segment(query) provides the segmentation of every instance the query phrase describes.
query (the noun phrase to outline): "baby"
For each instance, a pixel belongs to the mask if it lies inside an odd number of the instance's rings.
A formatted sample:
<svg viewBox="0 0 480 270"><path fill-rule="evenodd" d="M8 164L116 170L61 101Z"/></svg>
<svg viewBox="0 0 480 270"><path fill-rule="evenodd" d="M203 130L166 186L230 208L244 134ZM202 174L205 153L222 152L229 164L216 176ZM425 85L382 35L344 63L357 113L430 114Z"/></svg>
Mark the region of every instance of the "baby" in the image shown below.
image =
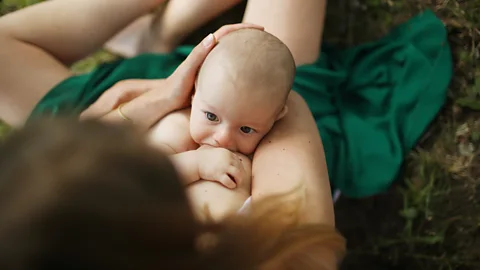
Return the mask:
<svg viewBox="0 0 480 270"><path fill-rule="evenodd" d="M197 182L188 186L187 191L193 198L200 197L200 193L214 189L220 192L233 192L222 187L218 182L230 188L236 188L235 192L245 194L238 197L238 204L227 208L237 208L250 196L251 168L250 160L244 155L252 155L261 140L271 129L275 123L288 113L286 101L292 85L295 73L295 63L287 46L274 36L266 32L252 29L245 29L236 31L222 38L206 59L201 68L197 77L191 108L172 113L164 118L152 128L150 135L151 142L173 156L174 163L187 180L187 184ZM205 205L214 204L205 201ZM212 198L216 196L203 196Z"/></svg>

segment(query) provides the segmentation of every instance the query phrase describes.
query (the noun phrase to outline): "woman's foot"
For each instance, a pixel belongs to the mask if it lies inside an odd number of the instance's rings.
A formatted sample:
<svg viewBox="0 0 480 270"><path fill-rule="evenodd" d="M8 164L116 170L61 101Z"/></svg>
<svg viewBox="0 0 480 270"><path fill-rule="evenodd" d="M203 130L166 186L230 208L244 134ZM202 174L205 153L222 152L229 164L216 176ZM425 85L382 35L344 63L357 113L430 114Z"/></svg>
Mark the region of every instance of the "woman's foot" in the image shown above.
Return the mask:
<svg viewBox="0 0 480 270"><path fill-rule="evenodd" d="M142 43L141 39L149 33L150 26L154 16L155 15L149 14L139 18L124 29L112 38L105 44L104 48L109 51L120 56L125 57L133 57L139 53L140 45Z"/></svg>
<svg viewBox="0 0 480 270"><path fill-rule="evenodd" d="M155 13L145 15L133 22L106 43L104 47L107 50L123 57L132 57L144 52L165 53L171 52L176 46L176 44L167 38L162 36L161 23L164 11L168 1L166 1L158 7Z"/></svg>

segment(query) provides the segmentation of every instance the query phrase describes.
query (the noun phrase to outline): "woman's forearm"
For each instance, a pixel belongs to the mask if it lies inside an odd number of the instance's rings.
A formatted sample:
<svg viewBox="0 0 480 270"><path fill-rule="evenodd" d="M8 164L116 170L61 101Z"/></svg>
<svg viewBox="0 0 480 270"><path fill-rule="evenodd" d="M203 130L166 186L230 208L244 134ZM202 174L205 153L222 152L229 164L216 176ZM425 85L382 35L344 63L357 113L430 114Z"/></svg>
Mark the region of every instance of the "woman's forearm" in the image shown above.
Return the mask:
<svg viewBox="0 0 480 270"><path fill-rule="evenodd" d="M153 92L137 97L134 101L136 102L130 102L121 107L122 114L119 113L118 109L110 112L102 118L103 121L112 122L121 122L126 120L122 117L127 117L136 127L143 131L146 131L164 117L170 113L178 109L174 104L171 99L164 95L162 91Z"/></svg>
<svg viewBox="0 0 480 270"><path fill-rule="evenodd" d="M304 223L318 223L334 225L334 218L333 205L323 146L314 120L304 100L297 94L292 91L288 102L289 112L285 118L275 124L274 128L263 140L255 153L253 160L253 172L252 197L253 201L276 194L288 193L294 190L298 190L297 195L304 203L302 218Z"/></svg>

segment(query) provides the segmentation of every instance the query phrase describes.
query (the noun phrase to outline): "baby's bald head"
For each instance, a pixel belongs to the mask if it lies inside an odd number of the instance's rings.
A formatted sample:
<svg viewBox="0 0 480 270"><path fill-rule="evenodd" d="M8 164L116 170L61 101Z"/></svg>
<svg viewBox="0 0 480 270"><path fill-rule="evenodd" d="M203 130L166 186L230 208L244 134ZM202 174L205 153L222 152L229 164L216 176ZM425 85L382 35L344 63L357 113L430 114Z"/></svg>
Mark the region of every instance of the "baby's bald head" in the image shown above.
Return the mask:
<svg viewBox="0 0 480 270"><path fill-rule="evenodd" d="M295 66L293 58L287 46L274 36L266 32L250 29L236 31L222 38L214 49L210 52L200 70L196 83L196 91L192 101L190 120L190 135L197 144L221 147L248 155L253 153L261 139L268 133L277 121L287 114L288 110L286 103L287 98L292 86L295 73Z"/></svg>
<svg viewBox="0 0 480 270"><path fill-rule="evenodd" d="M281 98L284 102L292 86L295 73L295 65L293 57L287 46L276 37L266 32L254 29L242 29L231 33L222 38L206 59L200 70L198 77L197 85L201 90L203 86L211 88L211 83L208 83L212 77L216 77L216 84L234 84L236 91L249 91L254 97L256 92L261 91L273 98Z"/></svg>

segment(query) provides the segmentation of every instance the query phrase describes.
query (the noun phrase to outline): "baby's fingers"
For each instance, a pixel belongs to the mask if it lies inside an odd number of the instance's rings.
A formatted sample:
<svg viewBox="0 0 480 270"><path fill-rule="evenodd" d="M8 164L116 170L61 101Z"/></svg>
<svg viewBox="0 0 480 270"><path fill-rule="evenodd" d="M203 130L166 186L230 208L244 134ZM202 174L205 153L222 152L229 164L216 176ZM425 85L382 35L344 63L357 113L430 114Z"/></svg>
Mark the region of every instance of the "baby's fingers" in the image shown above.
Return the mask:
<svg viewBox="0 0 480 270"><path fill-rule="evenodd" d="M237 185L233 178L228 174L223 174L218 181L219 182L226 187L230 189L232 189L236 188Z"/></svg>
<svg viewBox="0 0 480 270"><path fill-rule="evenodd" d="M227 169L227 174L230 175L230 176L237 186L241 184L243 181L244 176L245 178L245 170L244 172L243 168L239 168L238 166L230 166L228 170Z"/></svg>

